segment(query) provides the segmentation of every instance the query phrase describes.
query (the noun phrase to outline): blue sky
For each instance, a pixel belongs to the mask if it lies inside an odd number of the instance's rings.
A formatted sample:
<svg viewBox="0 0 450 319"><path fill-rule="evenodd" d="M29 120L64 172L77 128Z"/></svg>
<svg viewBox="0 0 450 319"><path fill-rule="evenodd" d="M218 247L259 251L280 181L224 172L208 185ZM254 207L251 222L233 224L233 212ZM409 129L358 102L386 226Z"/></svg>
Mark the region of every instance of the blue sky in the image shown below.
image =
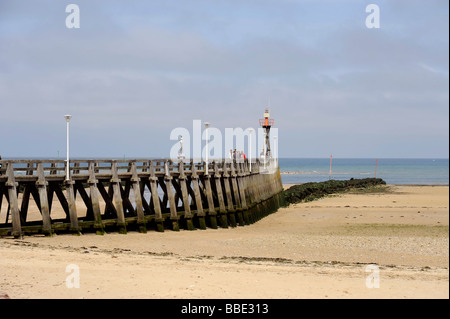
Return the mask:
<svg viewBox="0 0 450 319"><path fill-rule="evenodd" d="M170 140L170 132L179 126L192 130L192 120L208 121L217 129L257 127L270 97L272 115L278 128L280 157L395 157L448 157L449 131L449 33L448 1L297 1L293 0L165 1L0 1L0 137L0 154L4 157L56 157L58 151L65 153L65 114L71 114L71 155L83 157L166 157L175 142ZM80 29L67 29L65 6L72 2L80 7ZM366 5L376 3L380 9L380 29L366 29Z"/></svg>

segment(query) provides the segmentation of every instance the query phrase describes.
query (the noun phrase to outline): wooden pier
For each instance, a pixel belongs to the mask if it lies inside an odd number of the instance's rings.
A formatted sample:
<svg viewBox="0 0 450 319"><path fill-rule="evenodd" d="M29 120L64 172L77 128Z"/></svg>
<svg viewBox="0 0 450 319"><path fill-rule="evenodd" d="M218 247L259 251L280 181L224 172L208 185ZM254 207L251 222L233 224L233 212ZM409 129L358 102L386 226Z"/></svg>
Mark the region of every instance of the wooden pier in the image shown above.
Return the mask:
<svg viewBox="0 0 450 319"><path fill-rule="evenodd" d="M0 160L0 236L12 236L19 238L26 234L39 233L49 236L55 233L64 233L71 232L75 234L92 231L103 234L107 231L117 231L124 234L131 230L142 232L152 229L158 231L169 229L177 231L181 228L190 230L222 227L224 228L248 225L277 210L282 204L282 184L279 170L275 160L265 164L258 160L252 163L250 172L248 160L223 160L210 162L206 171L206 162L190 160L174 161L167 159L103 160L70 160L68 180L66 162L62 160ZM29 207L33 201L40 213L29 214ZM76 199L79 195L82 201Z"/></svg>

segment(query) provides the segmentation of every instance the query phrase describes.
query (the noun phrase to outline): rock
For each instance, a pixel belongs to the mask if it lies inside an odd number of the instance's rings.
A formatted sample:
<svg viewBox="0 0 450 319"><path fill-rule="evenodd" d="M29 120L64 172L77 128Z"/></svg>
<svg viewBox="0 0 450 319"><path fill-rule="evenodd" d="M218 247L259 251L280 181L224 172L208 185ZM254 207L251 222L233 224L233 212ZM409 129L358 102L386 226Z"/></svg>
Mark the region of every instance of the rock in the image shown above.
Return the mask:
<svg viewBox="0 0 450 319"><path fill-rule="evenodd" d="M307 201L311 201L320 198L329 194L341 192L350 189L359 188L363 189L371 186L380 185L386 185L386 181L378 178L353 179L347 180L331 180L323 182L312 182L303 184L295 185L284 191L284 199L286 203L291 204Z"/></svg>

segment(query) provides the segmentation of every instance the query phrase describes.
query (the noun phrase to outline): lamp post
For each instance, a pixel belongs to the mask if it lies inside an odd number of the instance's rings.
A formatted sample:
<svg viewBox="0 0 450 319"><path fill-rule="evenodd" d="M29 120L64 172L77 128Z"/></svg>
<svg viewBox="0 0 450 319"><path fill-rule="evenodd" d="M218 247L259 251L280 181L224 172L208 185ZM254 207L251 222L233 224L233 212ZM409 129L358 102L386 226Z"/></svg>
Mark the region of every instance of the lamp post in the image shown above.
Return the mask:
<svg viewBox="0 0 450 319"><path fill-rule="evenodd" d="M265 142L264 144L263 153L264 163L263 161L264 165L264 171L266 168L266 162L267 156L266 151L267 153L266 144Z"/></svg>
<svg viewBox="0 0 450 319"><path fill-rule="evenodd" d="M272 137L274 138L274 163L277 163L278 161L278 155L277 151L278 153L277 137L277 136Z"/></svg>
<svg viewBox="0 0 450 319"><path fill-rule="evenodd" d="M254 131L253 128L250 128L249 131L250 135L249 136L249 168L250 174L252 171L252 135Z"/></svg>
<svg viewBox="0 0 450 319"><path fill-rule="evenodd" d="M66 171L66 180L69 180L69 165L70 167L69 160L69 123L72 116L70 115L66 115L63 117L65 117L67 125L67 144L66 142L67 148L67 155L66 164L67 162Z"/></svg>
<svg viewBox="0 0 450 319"><path fill-rule="evenodd" d="M204 123L205 127L206 143L206 154L205 159L206 165L205 170L205 174L208 175L208 170L209 162L208 164L209 147L209 140L208 129L210 125L209 121Z"/></svg>

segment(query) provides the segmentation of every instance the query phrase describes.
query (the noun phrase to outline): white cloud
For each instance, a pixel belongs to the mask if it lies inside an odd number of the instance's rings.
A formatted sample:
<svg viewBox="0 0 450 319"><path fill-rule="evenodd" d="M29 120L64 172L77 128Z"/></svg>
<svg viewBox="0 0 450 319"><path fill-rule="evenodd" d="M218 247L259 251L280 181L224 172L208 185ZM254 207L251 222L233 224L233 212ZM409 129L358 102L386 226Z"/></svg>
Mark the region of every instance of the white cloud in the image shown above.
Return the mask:
<svg viewBox="0 0 450 319"><path fill-rule="evenodd" d="M364 28L365 12L353 2L262 2L248 1L216 4L202 1L188 4L178 1L151 3L110 1L107 6L98 2L80 1L81 27L78 31L64 28L64 6L45 2L5 1L0 8L0 104L1 115L0 135L10 134L11 130L18 132L12 142L0 141L0 147L8 153L25 156L28 145L40 157L54 153L55 145L36 147L36 142L28 137L36 131L48 136L61 129L62 114L74 113L74 126L78 128L79 139L74 135L74 148L83 155L108 156L108 152L140 154L142 144L152 144L154 153L163 154L170 149L169 131L182 125L189 129L193 119L208 120L219 128L256 126L269 97L272 101L272 113L280 130L280 146L302 141L302 147L280 147L281 156L329 155L328 137L350 156L367 156L358 152L368 140L374 141L378 136L387 142L384 156L402 156L399 151L427 157L427 140L436 141L437 134L444 143L438 155L448 157L448 30L440 27L448 23L448 17L442 16L439 1L430 6L416 2L401 8L381 1L382 28L376 33ZM406 148L396 147L405 140L401 136L418 134L422 137ZM433 41L413 36L408 31L421 29L421 34L433 34ZM421 20L431 22L424 25L414 21L420 12ZM89 141L88 136L99 137Z"/></svg>

